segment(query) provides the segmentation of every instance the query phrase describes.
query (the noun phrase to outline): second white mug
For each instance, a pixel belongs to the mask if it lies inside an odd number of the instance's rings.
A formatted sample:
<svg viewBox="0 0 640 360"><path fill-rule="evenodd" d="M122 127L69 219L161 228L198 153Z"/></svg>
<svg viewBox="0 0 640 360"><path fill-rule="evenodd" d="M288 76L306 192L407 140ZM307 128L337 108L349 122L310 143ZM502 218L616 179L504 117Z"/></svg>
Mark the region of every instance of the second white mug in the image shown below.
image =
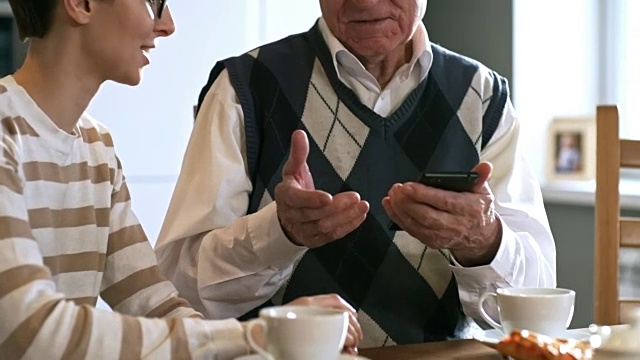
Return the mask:
<svg viewBox="0 0 640 360"><path fill-rule="evenodd" d="M487 292L480 297L479 304L481 315L490 325L507 335L516 330L527 330L553 337L563 337L572 319L574 311L575 292L567 289L553 288L501 288L495 292ZM488 297L496 297L497 301L500 323L491 318L487 313L483 306Z"/></svg>

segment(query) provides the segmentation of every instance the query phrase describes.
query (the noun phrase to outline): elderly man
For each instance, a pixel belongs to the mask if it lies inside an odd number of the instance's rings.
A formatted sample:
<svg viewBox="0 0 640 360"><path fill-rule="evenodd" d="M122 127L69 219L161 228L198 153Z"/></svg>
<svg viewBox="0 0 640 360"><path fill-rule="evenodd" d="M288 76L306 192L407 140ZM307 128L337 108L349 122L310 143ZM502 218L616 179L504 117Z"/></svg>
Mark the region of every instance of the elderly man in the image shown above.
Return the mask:
<svg viewBox="0 0 640 360"><path fill-rule="evenodd" d="M427 0L320 0L322 16L308 32L294 35L217 64L201 94L198 117L156 250L162 270L197 309L213 317L255 315L255 309L270 303L279 303L303 295L336 291L356 308L365 334L361 347L430 341L467 336L478 314L477 299L483 292L500 287L555 286L555 248L536 180L523 159L518 141L519 124L509 99L507 81L481 64L431 43L421 20L427 8ZM480 181L470 192L456 193L414 183L423 172L477 171ZM389 227L394 221L403 231Z"/></svg>

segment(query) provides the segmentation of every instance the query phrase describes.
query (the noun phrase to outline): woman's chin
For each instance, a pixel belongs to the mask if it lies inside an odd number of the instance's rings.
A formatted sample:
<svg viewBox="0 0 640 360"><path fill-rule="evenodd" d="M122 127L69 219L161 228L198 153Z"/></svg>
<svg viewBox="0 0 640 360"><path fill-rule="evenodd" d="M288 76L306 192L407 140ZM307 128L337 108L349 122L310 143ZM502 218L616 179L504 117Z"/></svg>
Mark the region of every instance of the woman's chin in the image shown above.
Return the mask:
<svg viewBox="0 0 640 360"><path fill-rule="evenodd" d="M124 76L119 77L116 79L112 79L116 82L124 85L135 86L139 85L141 83L142 79L142 69L134 73L128 74Z"/></svg>

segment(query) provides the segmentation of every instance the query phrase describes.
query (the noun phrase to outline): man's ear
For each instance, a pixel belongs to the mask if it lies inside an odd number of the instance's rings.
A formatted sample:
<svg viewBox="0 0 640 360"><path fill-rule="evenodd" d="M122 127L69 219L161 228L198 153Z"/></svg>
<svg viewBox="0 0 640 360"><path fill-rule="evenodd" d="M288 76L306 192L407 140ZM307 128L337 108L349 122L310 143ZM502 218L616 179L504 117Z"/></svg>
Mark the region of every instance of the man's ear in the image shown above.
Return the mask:
<svg viewBox="0 0 640 360"><path fill-rule="evenodd" d="M62 0L63 9L69 17L79 24L84 25L88 23L90 18L91 13L94 5L92 0Z"/></svg>

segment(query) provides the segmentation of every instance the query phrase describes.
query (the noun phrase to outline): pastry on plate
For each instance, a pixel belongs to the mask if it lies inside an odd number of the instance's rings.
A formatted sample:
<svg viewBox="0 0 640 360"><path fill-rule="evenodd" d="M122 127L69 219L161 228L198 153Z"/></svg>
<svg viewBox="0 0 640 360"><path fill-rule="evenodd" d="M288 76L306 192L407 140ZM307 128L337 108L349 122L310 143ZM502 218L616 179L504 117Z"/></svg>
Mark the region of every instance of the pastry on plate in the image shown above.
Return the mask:
<svg viewBox="0 0 640 360"><path fill-rule="evenodd" d="M504 355L509 356L515 360L588 360L592 358L592 348L588 341L581 341L573 339L558 339L524 330L522 331L514 331L508 336L504 338L496 345L496 349Z"/></svg>

